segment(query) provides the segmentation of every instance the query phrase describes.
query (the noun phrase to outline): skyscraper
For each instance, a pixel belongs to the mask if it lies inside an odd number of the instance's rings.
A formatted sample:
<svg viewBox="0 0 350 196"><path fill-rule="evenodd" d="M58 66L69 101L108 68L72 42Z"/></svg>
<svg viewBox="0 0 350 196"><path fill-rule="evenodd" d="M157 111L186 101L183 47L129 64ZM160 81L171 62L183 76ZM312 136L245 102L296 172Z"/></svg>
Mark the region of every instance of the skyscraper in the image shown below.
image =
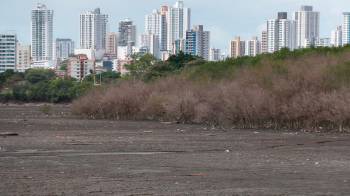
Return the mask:
<svg viewBox="0 0 350 196"><path fill-rule="evenodd" d="M235 37L235 39L231 41L230 46L230 57L235 58L240 57L245 55L245 41L242 41L240 37Z"/></svg>
<svg viewBox="0 0 350 196"><path fill-rule="evenodd" d="M80 47L81 49L85 49L104 50L106 46L106 32L108 19L108 15L102 14L99 8L97 8L93 11L88 11L80 15Z"/></svg>
<svg viewBox="0 0 350 196"><path fill-rule="evenodd" d="M272 53L276 51L278 51L279 47L279 43L278 39L279 33L279 23L278 19L271 19L267 21L267 52Z"/></svg>
<svg viewBox="0 0 350 196"><path fill-rule="evenodd" d="M346 45L350 44L350 12L344 12L343 14L343 18L342 35L342 44L343 46Z"/></svg>
<svg viewBox="0 0 350 196"><path fill-rule="evenodd" d="M168 13L169 7L167 6L162 6L160 12L160 33L159 37L160 43L160 51L168 51L167 45L168 37Z"/></svg>
<svg viewBox="0 0 350 196"><path fill-rule="evenodd" d="M141 34L141 48L143 48L147 50L147 53L152 54L154 57L159 58L160 58L159 41L159 36L151 33Z"/></svg>
<svg viewBox="0 0 350 196"><path fill-rule="evenodd" d="M4 34L0 34L0 73L5 71L8 70L15 70L16 66L16 53L17 41L17 37L15 34L11 33L8 33Z"/></svg>
<svg viewBox="0 0 350 196"><path fill-rule="evenodd" d="M313 11L313 7L311 6L302 6L300 11L295 12L295 19L297 27L296 30L297 34L296 39L297 37L297 47L302 48L304 48L310 46L315 45L315 41L319 38L319 33L320 13L318 12Z"/></svg>
<svg viewBox="0 0 350 196"><path fill-rule="evenodd" d="M159 36L161 32L161 13L157 10L153 10L153 12L152 13L145 16L145 33L147 33L157 35Z"/></svg>
<svg viewBox="0 0 350 196"><path fill-rule="evenodd" d="M169 7L169 9L167 13L167 27L168 25L167 32L167 39L168 45L166 49L171 50L175 40L178 40L185 39L186 35L186 32L190 30L190 25L191 11L189 8L185 8L183 0L178 0L174 6L173 7Z"/></svg>
<svg viewBox="0 0 350 196"><path fill-rule="evenodd" d="M37 4L37 7L32 10L31 17L31 43L32 43L31 47L32 51L31 51L33 62L45 61L49 61L53 60L53 14L54 14L53 10L48 10L44 4Z"/></svg>
<svg viewBox="0 0 350 196"><path fill-rule="evenodd" d="M204 31L203 25L199 25L194 27L191 31L187 31L186 34L185 49L185 53L198 56L201 57L206 60L209 60L210 40L210 32L208 31Z"/></svg>
<svg viewBox="0 0 350 196"><path fill-rule="evenodd" d="M293 20L288 20L287 18L285 19L279 19L279 26L278 45L278 49L287 48L291 50L297 49L296 48L296 22Z"/></svg>
<svg viewBox="0 0 350 196"><path fill-rule="evenodd" d="M106 39L106 50L105 52L107 56L111 59L116 59L117 57L117 51L118 45L117 34L113 32L109 32L108 34L107 32Z"/></svg>
<svg viewBox="0 0 350 196"><path fill-rule="evenodd" d="M257 37L253 37L251 40L247 41L246 45L247 51L247 55L250 56L255 56L261 53L260 51L261 47L261 44Z"/></svg>
<svg viewBox="0 0 350 196"><path fill-rule="evenodd" d="M263 32L262 30L261 37L261 53L267 53L268 51L268 37L267 32L265 29Z"/></svg>
<svg viewBox="0 0 350 196"><path fill-rule="evenodd" d="M56 59L63 60L68 59L68 57L74 54L74 47L75 49L74 43L75 42L70 39L61 39L57 38L55 44L55 55Z"/></svg>
<svg viewBox="0 0 350 196"><path fill-rule="evenodd" d="M331 32L331 38L330 42L331 46L335 47L339 47L342 46L342 26L337 26L337 28Z"/></svg>
<svg viewBox="0 0 350 196"><path fill-rule="evenodd" d="M268 51L270 54L283 48L288 48L292 50L294 50L296 46L296 22L292 20L288 20L287 17L287 13L285 12L280 12L277 19L271 19L267 21Z"/></svg>
<svg viewBox="0 0 350 196"><path fill-rule="evenodd" d="M125 46L135 46L136 42L136 27L130 19L126 19L124 20L119 22L119 29L118 42L118 46L124 47Z"/></svg>

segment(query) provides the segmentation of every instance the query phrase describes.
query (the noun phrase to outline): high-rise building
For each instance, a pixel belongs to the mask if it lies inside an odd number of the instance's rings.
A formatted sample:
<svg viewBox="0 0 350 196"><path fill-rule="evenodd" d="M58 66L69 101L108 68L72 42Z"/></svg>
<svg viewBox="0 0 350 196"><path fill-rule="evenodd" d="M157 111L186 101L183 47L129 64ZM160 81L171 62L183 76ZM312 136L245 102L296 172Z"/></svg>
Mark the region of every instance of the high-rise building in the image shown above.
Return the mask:
<svg viewBox="0 0 350 196"><path fill-rule="evenodd" d="M25 72L25 70L29 69L31 65L31 46L29 45L21 45L19 42L17 45L17 55L16 70L20 72Z"/></svg>
<svg viewBox="0 0 350 196"><path fill-rule="evenodd" d="M206 60L209 60L210 40L210 32L208 31L204 31L203 25L199 25L194 27L191 31L187 31L186 34L185 49L185 53L198 56L201 57Z"/></svg>
<svg viewBox="0 0 350 196"><path fill-rule="evenodd" d="M106 35L107 29L108 15L104 14L101 14L101 12L99 8L97 8L93 11L88 11L80 15L80 48L83 49L104 50L106 46Z"/></svg>
<svg viewBox="0 0 350 196"><path fill-rule="evenodd" d="M135 46L136 42L136 27L130 19L126 19L124 20L119 22L119 29L118 42L118 46L124 47L125 46Z"/></svg>
<svg viewBox="0 0 350 196"><path fill-rule="evenodd" d="M113 32L108 32L106 36L106 52L105 50L106 56L107 56L111 59L116 59L117 57L118 45L117 34Z"/></svg>
<svg viewBox="0 0 350 196"><path fill-rule="evenodd" d="M292 20L288 20L287 17L287 13L285 12L280 12L277 19L271 19L267 21L267 25L268 47L268 52L272 53L279 50L283 48L288 48L293 51L296 47L296 22Z"/></svg>
<svg viewBox="0 0 350 196"><path fill-rule="evenodd" d="M61 60L65 60L69 58L70 56L74 54L74 50L75 48L74 43L75 42L70 39L63 39L57 38L55 44L55 55L56 59Z"/></svg>
<svg viewBox="0 0 350 196"><path fill-rule="evenodd" d="M173 7L169 7L167 14L167 39L168 45L166 49L171 50L175 40L179 40L187 38L186 37L186 32L190 30L190 25L191 11L190 9L185 7L184 4L183 0L178 0L174 6Z"/></svg>
<svg viewBox="0 0 350 196"><path fill-rule="evenodd" d="M248 56L255 56L261 53L260 51L261 47L261 44L257 37L253 37L251 40L247 41L246 46L247 49L246 54Z"/></svg>
<svg viewBox="0 0 350 196"><path fill-rule="evenodd" d="M295 19L297 27L296 29L297 35L296 34L297 42L297 47L300 48L304 48L310 46L315 45L315 41L319 38L320 20L320 13L315 11L313 11L313 7L311 6L302 6L300 11L295 12Z"/></svg>
<svg viewBox="0 0 350 196"><path fill-rule="evenodd" d="M43 4L37 4L37 7L32 10L31 15L31 49L32 59L34 62L38 62L49 61L53 60L53 17L54 11L49 9Z"/></svg>
<svg viewBox="0 0 350 196"><path fill-rule="evenodd" d="M343 14L343 18L342 35L342 45L346 45L350 44L350 12L344 12Z"/></svg>
<svg viewBox="0 0 350 196"><path fill-rule="evenodd" d="M221 51L220 49L212 48L210 50L210 56L209 60L212 61L220 61L221 59Z"/></svg>
<svg viewBox="0 0 350 196"><path fill-rule="evenodd" d="M159 35L156 35L151 33L141 34L141 48L142 48L146 49L147 52L146 53L152 54L154 57L159 58L160 58L159 41Z"/></svg>
<svg viewBox="0 0 350 196"><path fill-rule="evenodd" d="M230 57L235 58L240 57L245 55L245 41L241 40L242 39L238 36L239 37L235 37L235 39L231 41L230 46Z"/></svg>
<svg viewBox="0 0 350 196"><path fill-rule="evenodd" d="M159 36L161 32L161 13L157 10L152 10L154 11L150 14L145 16L145 33L153 34Z"/></svg>
<svg viewBox="0 0 350 196"><path fill-rule="evenodd" d="M160 51L168 51L171 50L167 48L168 34L168 13L169 7L167 6L162 6L160 12L160 33L159 37L160 47Z"/></svg>
<svg viewBox="0 0 350 196"><path fill-rule="evenodd" d="M276 51L278 51L279 47L279 42L278 38L279 34L279 20L277 19L271 19L267 21L267 37L268 35L267 44L267 48L268 46L267 52L272 53Z"/></svg>
<svg viewBox="0 0 350 196"><path fill-rule="evenodd" d="M261 50L260 48L261 53L267 53L268 51L268 34L266 30L264 30L263 32L262 30L261 37Z"/></svg>
<svg viewBox="0 0 350 196"><path fill-rule="evenodd" d="M331 32L331 38L330 42L331 46L335 47L339 47L342 46L342 26L337 26L337 28Z"/></svg>
<svg viewBox="0 0 350 196"><path fill-rule="evenodd" d="M278 44L279 50L283 48L287 48L291 50L297 49L296 48L296 22L293 20L284 19L280 19L279 22L279 29Z"/></svg>
<svg viewBox="0 0 350 196"><path fill-rule="evenodd" d="M16 66L16 55L17 41L17 37L15 34L11 33L8 33L4 34L0 34L0 73L3 72L7 70L15 70Z"/></svg>

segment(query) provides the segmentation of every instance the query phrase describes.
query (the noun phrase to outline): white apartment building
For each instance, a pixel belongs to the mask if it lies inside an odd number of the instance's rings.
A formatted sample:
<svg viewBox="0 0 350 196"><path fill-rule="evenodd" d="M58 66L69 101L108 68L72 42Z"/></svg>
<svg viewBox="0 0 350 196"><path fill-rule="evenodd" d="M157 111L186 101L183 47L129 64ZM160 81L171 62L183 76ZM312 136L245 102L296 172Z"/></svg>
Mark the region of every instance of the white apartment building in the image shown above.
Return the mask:
<svg viewBox="0 0 350 196"><path fill-rule="evenodd" d="M291 50L297 49L296 48L296 22L292 20L284 19L280 19L279 22L279 28L278 45L278 49L287 48Z"/></svg>
<svg viewBox="0 0 350 196"><path fill-rule="evenodd" d="M279 24L278 19L271 19L267 21L267 51L268 53L272 53L276 51L278 51L279 47L279 38L278 40L279 32Z"/></svg>
<svg viewBox="0 0 350 196"><path fill-rule="evenodd" d="M101 14L101 12L99 8L98 8L93 11L88 11L80 15L80 49L85 49L104 50L106 46L106 32L108 19L108 15L104 14Z"/></svg>
<svg viewBox="0 0 350 196"><path fill-rule="evenodd" d="M221 57L221 50L216 48L211 48L210 51L210 56L209 60L211 61L215 61L214 62L222 60Z"/></svg>
<svg viewBox="0 0 350 196"><path fill-rule="evenodd" d="M173 7L169 7L169 9L167 13L167 47L168 51L173 49L172 47L176 39L177 40L185 39L186 35L186 32L190 30L191 23L191 11L190 9L185 7L184 4L183 0L178 0L174 6Z"/></svg>
<svg viewBox="0 0 350 196"><path fill-rule="evenodd" d="M268 51L268 34L266 30L265 30L261 32L261 47L260 51L263 55L263 53L267 53Z"/></svg>
<svg viewBox="0 0 350 196"><path fill-rule="evenodd" d="M261 53L260 48L261 50L261 44L257 37L253 37L252 39L247 41L246 44L246 55L249 56L256 56Z"/></svg>
<svg viewBox="0 0 350 196"><path fill-rule="evenodd" d="M16 68L16 64L17 58L16 60L17 37L15 34L9 33L5 33L7 34L0 34L0 73L3 72L7 70L15 70Z"/></svg>
<svg viewBox="0 0 350 196"><path fill-rule="evenodd" d="M288 48L293 51L296 47L296 22L292 20L288 20L287 17L287 13L285 12L280 12L277 19L271 19L267 21L267 52L272 53L279 50L283 48Z"/></svg>
<svg viewBox="0 0 350 196"><path fill-rule="evenodd" d="M350 44L350 12L344 12L343 14L343 18L342 35L342 44L343 46L346 45Z"/></svg>
<svg viewBox="0 0 350 196"><path fill-rule="evenodd" d="M95 72L95 61L93 60L89 60L86 55L77 55L77 56L69 58L67 66L67 75L72 78L74 78L80 81L84 79L87 76Z"/></svg>
<svg viewBox="0 0 350 196"><path fill-rule="evenodd" d="M53 10L49 10L44 4L37 4L37 7L32 10L31 15L31 50L32 59L34 63L43 64L49 64L48 62L53 60L53 17L54 13Z"/></svg>
<svg viewBox="0 0 350 196"><path fill-rule="evenodd" d="M342 46L342 26L337 26L337 28L331 32L331 36L330 45L333 47L338 47Z"/></svg>
<svg viewBox="0 0 350 196"><path fill-rule="evenodd" d="M30 68L31 64L31 46L29 45L22 45L18 43L17 46L17 59L16 70L19 72L24 72L28 69Z"/></svg>
<svg viewBox="0 0 350 196"><path fill-rule="evenodd" d="M300 10L300 11L295 12L295 19L297 27L296 30L297 34L296 39L297 37L297 47L300 48L304 48L309 46L315 45L315 41L319 38L320 20L320 13L315 11L313 11L313 7L311 6L302 6Z"/></svg>

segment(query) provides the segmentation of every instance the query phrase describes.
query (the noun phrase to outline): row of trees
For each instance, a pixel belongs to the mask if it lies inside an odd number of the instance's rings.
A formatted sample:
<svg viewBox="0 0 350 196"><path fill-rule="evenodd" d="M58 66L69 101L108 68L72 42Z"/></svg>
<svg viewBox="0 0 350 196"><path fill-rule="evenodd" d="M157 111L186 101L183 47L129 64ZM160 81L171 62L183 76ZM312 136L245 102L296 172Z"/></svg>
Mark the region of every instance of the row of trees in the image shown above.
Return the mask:
<svg viewBox="0 0 350 196"><path fill-rule="evenodd" d="M15 72L12 70L8 70L4 73L0 73L0 101L4 102L9 101L32 102L51 102L55 103L66 102L70 102L74 99L82 95L87 91L94 87L94 80L92 76L86 77L84 81L80 82L74 79L68 78L58 78L55 74L53 70L43 69L30 69L23 73ZM121 76L118 73L107 72L95 77L100 78L104 84L113 82Z"/></svg>

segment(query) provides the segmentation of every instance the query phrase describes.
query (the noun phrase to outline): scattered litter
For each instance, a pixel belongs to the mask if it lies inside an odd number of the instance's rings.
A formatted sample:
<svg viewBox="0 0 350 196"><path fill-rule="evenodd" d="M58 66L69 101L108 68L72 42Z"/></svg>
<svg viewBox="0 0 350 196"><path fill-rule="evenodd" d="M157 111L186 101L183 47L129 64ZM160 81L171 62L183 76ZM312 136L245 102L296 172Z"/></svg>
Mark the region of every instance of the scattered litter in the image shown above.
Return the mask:
<svg viewBox="0 0 350 196"><path fill-rule="evenodd" d="M187 176L196 177L203 176L207 176L207 174L201 173L194 173Z"/></svg>
<svg viewBox="0 0 350 196"><path fill-rule="evenodd" d="M5 133L0 133L0 136L4 137L13 136L19 136L19 134L17 133L7 132L3 132Z"/></svg>
<svg viewBox="0 0 350 196"><path fill-rule="evenodd" d="M319 162L315 162L315 165L319 165L320 163Z"/></svg>
<svg viewBox="0 0 350 196"><path fill-rule="evenodd" d="M177 124L177 122L161 122L161 124L169 125L173 124Z"/></svg>
<svg viewBox="0 0 350 196"><path fill-rule="evenodd" d="M255 131L254 134L259 134L261 132Z"/></svg>
<svg viewBox="0 0 350 196"><path fill-rule="evenodd" d="M229 153L231 151L227 149L227 150L224 151L227 153Z"/></svg>

